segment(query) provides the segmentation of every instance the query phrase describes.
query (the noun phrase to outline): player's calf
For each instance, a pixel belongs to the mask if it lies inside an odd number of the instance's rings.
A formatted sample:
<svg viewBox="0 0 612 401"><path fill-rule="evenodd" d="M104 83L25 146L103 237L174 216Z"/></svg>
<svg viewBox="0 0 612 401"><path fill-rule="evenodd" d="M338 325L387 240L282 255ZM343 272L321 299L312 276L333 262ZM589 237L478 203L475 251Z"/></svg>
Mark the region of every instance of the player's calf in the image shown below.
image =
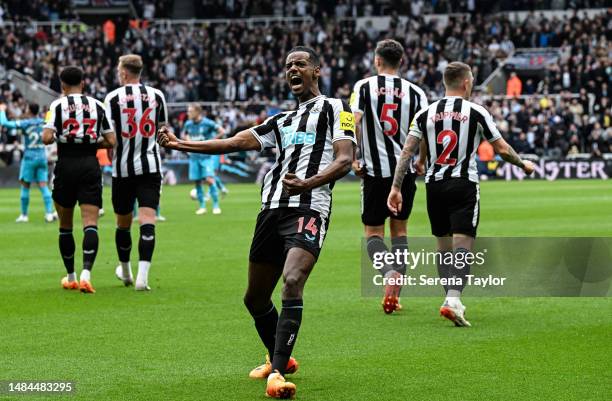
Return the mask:
<svg viewBox="0 0 612 401"><path fill-rule="evenodd" d="M286 370L301 325L303 305L302 299L294 299L292 300L283 300L281 313L279 317L276 335L275 349L272 361L272 370L284 374Z"/></svg>
<svg viewBox="0 0 612 401"><path fill-rule="evenodd" d="M85 293L96 293L91 283L91 271L97 254L99 241L98 239L97 226L93 225L90 225L84 228L84 234L82 246L83 252L83 269L80 276L79 289Z"/></svg>
<svg viewBox="0 0 612 401"><path fill-rule="evenodd" d="M262 342L268 351L268 355L274 355L276 333L279 317L278 312L272 301L262 307L259 305L258 300L247 292L244 298L245 305L253 318L257 332ZM270 365L269 371L263 376L265 378L272 370ZM268 357L266 362L269 362Z"/></svg>
<svg viewBox="0 0 612 401"><path fill-rule="evenodd" d="M24 222L29 222L28 216L28 212L30 196L30 188L22 185L20 191L21 214L16 220L17 223Z"/></svg>
<svg viewBox="0 0 612 401"><path fill-rule="evenodd" d="M155 225L153 224L145 223L140 226L140 236L138 248L139 250L139 260L138 271L136 281L135 289L139 291L150 290L148 283L148 276L155 244Z"/></svg>
<svg viewBox="0 0 612 401"><path fill-rule="evenodd" d="M67 272L67 277L68 281L76 281L76 276L74 266L75 242L71 228L59 228L59 246L60 252L65 268Z"/></svg>
<svg viewBox="0 0 612 401"><path fill-rule="evenodd" d="M453 264L450 268L449 276L460 280L455 284L448 286L446 298L440 309L440 314L447 319L451 321L458 327L470 327L471 325L465 318L465 308L460 299L462 292L465 287L467 281L467 277L470 273L470 264L466 262L466 256L471 253L468 249L459 247L454 250Z"/></svg>
<svg viewBox="0 0 612 401"><path fill-rule="evenodd" d="M133 279L130 262L130 256L132 245L131 235L129 226L127 227L121 227L117 226L115 233L115 240L117 252L120 264L115 271L118 278L123 282L126 287L133 283Z"/></svg>

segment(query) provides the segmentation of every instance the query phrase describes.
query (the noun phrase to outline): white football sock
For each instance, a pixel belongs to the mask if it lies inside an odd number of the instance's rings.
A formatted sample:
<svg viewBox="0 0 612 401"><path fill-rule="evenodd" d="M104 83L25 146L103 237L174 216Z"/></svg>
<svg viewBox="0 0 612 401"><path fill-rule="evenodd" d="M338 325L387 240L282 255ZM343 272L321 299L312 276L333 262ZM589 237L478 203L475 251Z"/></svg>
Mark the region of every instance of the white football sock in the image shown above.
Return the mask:
<svg viewBox="0 0 612 401"><path fill-rule="evenodd" d="M132 276L131 271L131 265L129 261L127 262L120 262L122 269L122 274L124 278L128 278Z"/></svg>
<svg viewBox="0 0 612 401"><path fill-rule="evenodd" d="M82 280L91 281L91 277L90 273L92 273L88 270L84 269L81 273L80 278L81 282Z"/></svg>
<svg viewBox="0 0 612 401"><path fill-rule="evenodd" d="M67 276L69 282L75 281L76 279L76 274L74 271L73 273L69 273Z"/></svg>
<svg viewBox="0 0 612 401"><path fill-rule="evenodd" d="M460 303L460 300L461 292L457 290L449 289L446 297L446 301L451 304Z"/></svg>
<svg viewBox="0 0 612 401"><path fill-rule="evenodd" d="M138 271L136 281L138 283L144 284L148 284L148 274L151 263L152 262L146 261L139 261L138 266Z"/></svg>

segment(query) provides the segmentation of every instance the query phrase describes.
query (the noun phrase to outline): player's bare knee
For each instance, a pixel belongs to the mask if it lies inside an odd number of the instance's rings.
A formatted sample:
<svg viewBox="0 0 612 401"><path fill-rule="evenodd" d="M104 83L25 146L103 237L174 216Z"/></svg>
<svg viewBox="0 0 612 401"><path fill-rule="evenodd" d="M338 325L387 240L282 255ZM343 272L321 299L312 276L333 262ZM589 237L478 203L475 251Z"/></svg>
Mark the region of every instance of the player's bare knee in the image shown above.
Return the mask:
<svg viewBox="0 0 612 401"><path fill-rule="evenodd" d="M130 214L122 215L116 215L116 219L117 227L121 229L126 230L130 229L132 222L133 217L131 213Z"/></svg>
<svg viewBox="0 0 612 401"><path fill-rule="evenodd" d="M404 220L390 219L390 231L391 237L399 237L406 236L407 234L407 220Z"/></svg>
<svg viewBox="0 0 612 401"><path fill-rule="evenodd" d="M81 216L82 222L84 227L97 225L99 208L95 205L83 204L81 207Z"/></svg>
<svg viewBox="0 0 612 401"><path fill-rule="evenodd" d="M138 216L139 224L141 225L148 224L152 224L154 225L156 221L156 210L152 208L146 207L143 207L139 208Z"/></svg>
<svg viewBox="0 0 612 401"><path fill-rule="evenodd" d="M245 306L251 314L257 314L262 313L263 309L269 306L270 302L269 298L267 299L247 290L244 296L243 301Z"/></svg>
<svg viewBox="0 0 612 401"><path fill-rule="evenodd" d="M384 237L384 225L377 226L373 226L365 225L364 230L364 231L366 238L368 238L374 236L378 236L382 238Z"/></svg>
<svg viewBox="0 0 612 401"><path fill-rule="evenodd" d="M290 274L285 277L283 286L282 291L282 299L296 299L301 298L305 282L305 278L300 274Z"/></svg>
<svg viewBox="0 0 612 401"><path fill-rule="evenodd" d="M57 210L58 212L59 227L62 229L72 229L73 227L73 209L68 209L63 208Z"/></svg>
<svg viewBox="0 0 612 401"><path fill-rule="evenodd" d="M470 250L472 249L474 241L474 238L468 235L462 234L457 234L457 233L453 235L452 239L452 243L453 249L462 248Z"/></svg>
<svg viewBox="0 0 612 401"><path fill-rule="evenodd" d="M82 217L82 221L83 227L92 226L96 226L98 221L97 216L92 216L94 215L90 216L86 217L88 218Z"/></svg>

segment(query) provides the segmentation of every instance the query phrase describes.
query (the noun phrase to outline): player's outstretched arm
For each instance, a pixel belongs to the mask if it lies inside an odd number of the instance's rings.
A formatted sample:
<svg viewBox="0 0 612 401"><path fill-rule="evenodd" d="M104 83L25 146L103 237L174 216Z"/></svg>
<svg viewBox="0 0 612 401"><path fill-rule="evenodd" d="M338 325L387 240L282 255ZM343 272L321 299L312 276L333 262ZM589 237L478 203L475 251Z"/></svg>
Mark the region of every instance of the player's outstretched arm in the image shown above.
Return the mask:
<svg viewBox="0 0 612 401"><path fill-rule="evenodd" d="M402 203L403 201L401 192L402 184L414 155L415 155L421 141L418 137L409 134L403 148L400 159L397 164L392 185L391 191L389 195L387 204L390 211L397 215L402 208Z"/></svg>
<svg viewBox="0 0 612 401"><path fill-rule="evenodd" d="M527 160L522 160L520 156L516 152L503 138L499 138L491 143L495 151L503 160L519 167L528 175L534 171L534 166L532 162Z"/></svg>
<svg viewBox="0 0 612 401"><path fill-rule="evenodd" d="M194 153L215 154L222 154L248 150L261 150L261 144L255 137L250 130L243 130L231 138L221 139L213 139L206 141L188 141L178 139L170 130L167 126L161 128L158 134L158 143L165 148Z"/></svg>
<svg viewBox="0 0 612 401"><path fill-rule="evenodd" d="M7 106L4 104L0 104L0 125L11 129L17 128L21 128L21 127L18 120L13 121L8 119L6 115Z"/></svg>
<svg viewBox="0 0 612 401"><path fill-rule="evenodd" d="M287 173L283 179L283 190L291 196L301 194L301 193L321 186L330 183L339 179L346 175L351 170L351 164L353 160L354 144L351 140L338 140L333 143L333 147L335 156L334 160L329 166L319 173L307 179L302 180L292 173Z"/></svg>

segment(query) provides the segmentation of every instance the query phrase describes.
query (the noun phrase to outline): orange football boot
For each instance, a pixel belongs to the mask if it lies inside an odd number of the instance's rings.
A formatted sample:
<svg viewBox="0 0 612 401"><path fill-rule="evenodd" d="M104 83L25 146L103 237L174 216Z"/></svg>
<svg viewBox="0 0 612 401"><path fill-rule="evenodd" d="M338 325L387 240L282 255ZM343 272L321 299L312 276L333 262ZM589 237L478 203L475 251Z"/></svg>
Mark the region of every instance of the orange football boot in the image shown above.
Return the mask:
<svg viewBox="0 0 612 401"><path fill-rule="evenodd" d="M385 287L385 295L382 302L382 306L385 314L390 314L394 312L403 309L399 302L400 299L399 294L401 289L401 285L397 284L387 284ZM401 274L395 271L393 271L390 278L397 279L401 278Z"/></svg>
<svg viewBox="0 0 612 401"><path fill-rule="evenodd" d="M69 281L67 277L63 277L61 281L61 284L64 289L69 290L77 290L79 289L79 285L77 281L76 280L72 281Z"/></svg>
<svg viewBox="0 0 612 401"><path fill-rule="evenodd" d="M81 280L79 285L81 292L86 293L94 293L96 292L92 285L90 281L85 280Z"/></svg>
<svg viewBox="0 0 612 401"><path fill-rule="evenodd" d="M295 384L286 381L284 377L277 371L276 371L269 376L267 381L266 396L273 398L284 399L291 399L295 398L296 388Z"/></svg>
<svg viewBox="0 0 612 401"><path fill-rule="evenodd" d="M264 379L268 377L272 372L272 365L268 354L266 354L266 362L263 364L255 368L249 373L249 377L253 379ZM292 357L289 358L286 369L285 374L293 374L297 372L299 365L297 361Z"/></svg>

